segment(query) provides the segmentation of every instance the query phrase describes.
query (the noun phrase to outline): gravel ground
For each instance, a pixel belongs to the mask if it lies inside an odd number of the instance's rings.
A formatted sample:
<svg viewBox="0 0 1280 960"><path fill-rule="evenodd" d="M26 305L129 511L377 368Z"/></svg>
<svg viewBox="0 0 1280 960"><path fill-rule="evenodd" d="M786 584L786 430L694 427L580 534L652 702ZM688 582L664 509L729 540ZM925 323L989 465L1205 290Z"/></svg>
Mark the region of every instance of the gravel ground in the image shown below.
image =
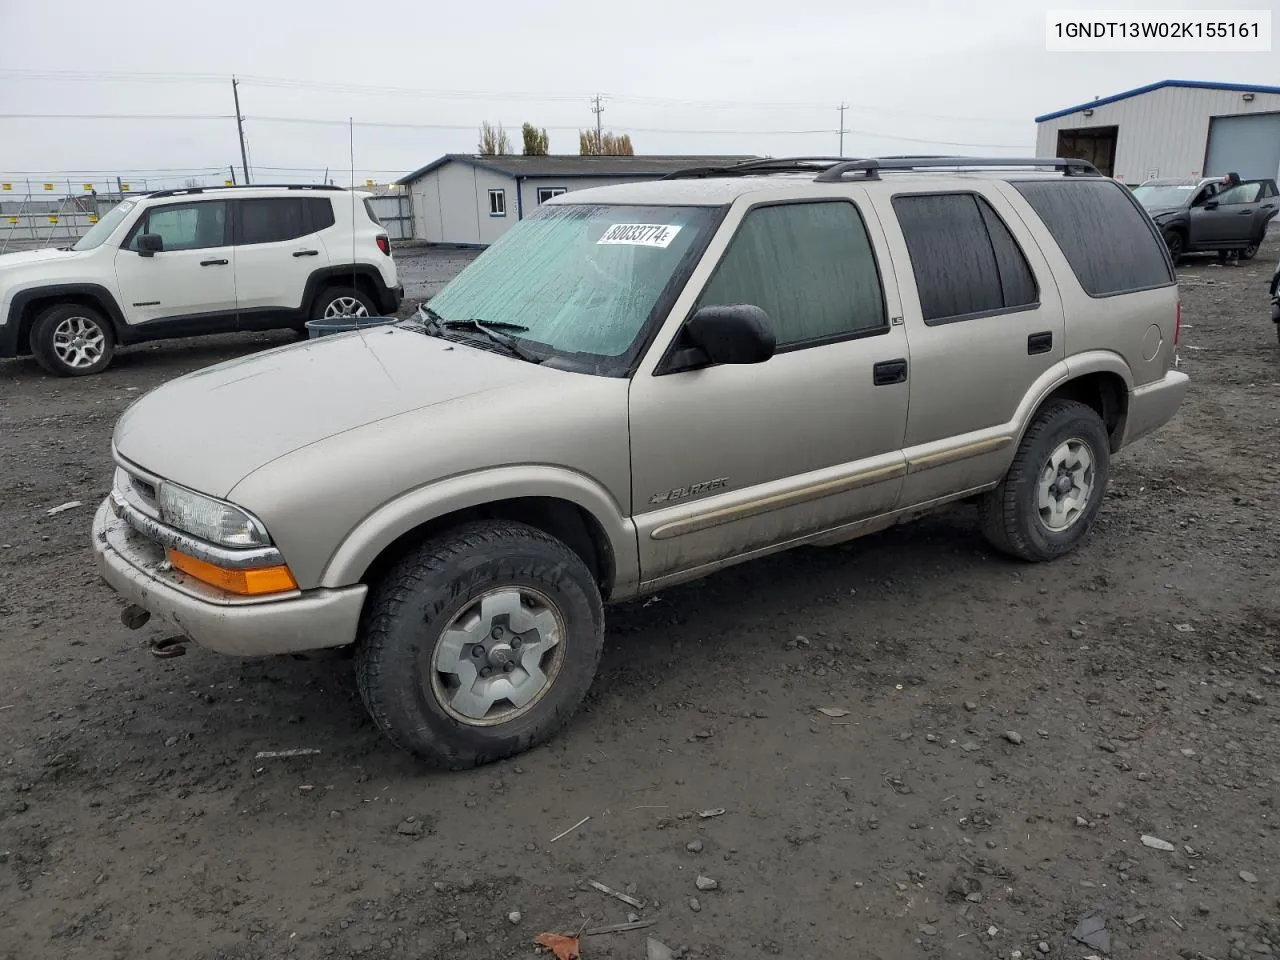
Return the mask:
<svg viewBox="0 0 1280 960"><path fill-rule="evenodd" d="M647 930L585 937L584 958L643 958L648 934L682 955L703 958L1078 958L1103 952L1070 939L1083 919L1103 924L1114 958L1231 958L1280 956L1280 744L1280 600L1276 588L1280 356L1262 284L1280 249L1273 239L1258 260L1237 269L1185 264L1183 362L1193 388L1176 422L1116 458L1111 489L1094 535L1078 554L1052 565L1018 565L987 550L966 507L837 549L795 551L611 610L603 665L588 706L552 743L513 760L461 775L426 772L385 744L364 714L346 660L235 661L191 648L185 657L157 661L145 649L158 630L126 631L89 558L89 516L109 486L108 437L116 417L135 396L179 373L288 339L267 334L130 348L107 373L85 381L52 380L29 361L0 363L0 958L7 960L134 958L526 958L536 934L651 918ZM405 272L426 287L452 255L405 253ZM592 879L644 901L635 908L588 886ZM306 757L257 759L259 750L318 749Z"/></svg>

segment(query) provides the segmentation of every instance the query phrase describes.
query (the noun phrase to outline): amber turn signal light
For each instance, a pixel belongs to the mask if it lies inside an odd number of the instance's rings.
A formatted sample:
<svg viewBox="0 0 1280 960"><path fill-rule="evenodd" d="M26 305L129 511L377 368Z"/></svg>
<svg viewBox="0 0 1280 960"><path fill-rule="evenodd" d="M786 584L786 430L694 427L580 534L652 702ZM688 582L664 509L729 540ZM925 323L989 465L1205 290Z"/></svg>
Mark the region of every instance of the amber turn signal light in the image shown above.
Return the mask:
<svg viewBox="0 0 1280 960"><path fill-rule="evenodd" d="M171 548L167 550L168 560L174 568L200 581L233 594L248 596L255 596L297 590L297 583L287 565L245 569L228 569L182 553Z"/></svg>

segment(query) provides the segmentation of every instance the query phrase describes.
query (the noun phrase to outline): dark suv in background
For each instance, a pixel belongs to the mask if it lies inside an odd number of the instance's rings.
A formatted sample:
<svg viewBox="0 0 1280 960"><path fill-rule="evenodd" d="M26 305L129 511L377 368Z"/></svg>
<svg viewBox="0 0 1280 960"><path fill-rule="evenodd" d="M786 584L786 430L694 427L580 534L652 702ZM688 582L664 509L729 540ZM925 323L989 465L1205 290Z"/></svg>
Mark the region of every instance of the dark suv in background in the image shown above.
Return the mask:
<svg viewBox="0 0 1280 960"><path fill-rule="evenodd" d="M1225 257L1230 251L1237 251L1242 260L1252 259L1265 235L1269 221L1277 214L1277 183L1271 179L1246 180L1228 188L1221 177L1194 179L1152 179L1134 188L1134 195L1159 227L1175 264L1184 253L1214 251Z"/></svg>

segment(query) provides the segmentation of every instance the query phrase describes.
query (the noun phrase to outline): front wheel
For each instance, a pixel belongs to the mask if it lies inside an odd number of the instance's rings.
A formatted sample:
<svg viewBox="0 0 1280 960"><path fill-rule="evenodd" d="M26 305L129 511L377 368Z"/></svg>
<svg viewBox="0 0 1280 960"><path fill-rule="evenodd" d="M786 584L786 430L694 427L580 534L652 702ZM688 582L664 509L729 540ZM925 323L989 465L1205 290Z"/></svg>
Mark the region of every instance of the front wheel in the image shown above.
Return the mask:
<svg viewBox="0 0 1280 960"><path fill-rule="evenodd" d="M1170 230L1163 235L1172 261L1176 267L1183 254L1185 248L1183 236L1180 231L1176 230Z"/></svg>
<svg viewBox="0 0 1280 960"><path fill-rule="evenodd" d="M370 593L356 651L357 683L373 721L394 744L433 765L455 769L469 768L517 754L549 738L579 706L595 675L603 643L603 609L598 587L583 561L559 540L524 524L488 520L465 526L429 541L390 569Z"/></svg>
<svg viewBox="0 0 1280 960"><path fill-rule="evenodd" d="M1241 260L1251 260L1255 258L1259 248L1259 242L1254 242L1240 249L1239 256Z"/></svg>
<svg viewBox="0 0 1280 960"><path fill-rule="evenodd" d="M1053 559L1073 550L1087 535L1101 505L1109 473L1109 440L1104 423L1094 409L1075 401L1054 400L1041 409L1026 432L1012 464L1000 486L982 497L980 513L984 535L997 549L1021 559L1039 562Z"/></svg>
<svg viewBox="0 0 1280 960"><path fill-rule="evenodd" d="M114 354L115 338L109 322L95 309L79 304L65 304L50 308L38 317L30 332L30 345L32 353L41 367L53 374L65 377L85 376L98 373L109 365Z"/></svg>

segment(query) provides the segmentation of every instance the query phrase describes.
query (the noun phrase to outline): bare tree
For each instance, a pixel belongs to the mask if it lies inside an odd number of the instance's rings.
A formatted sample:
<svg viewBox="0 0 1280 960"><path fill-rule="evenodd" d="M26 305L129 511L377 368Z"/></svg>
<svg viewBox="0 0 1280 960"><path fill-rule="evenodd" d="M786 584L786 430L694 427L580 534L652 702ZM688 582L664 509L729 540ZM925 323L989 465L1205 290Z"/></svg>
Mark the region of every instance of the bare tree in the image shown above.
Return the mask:
<svg viewBox="0 0 1280 960"><path fill-rule="evenodd" d="M483 121L480 131L480 141L478 147L478 154L485 156L507 155L511 153L510 141L501 124L493 126L487 121Z"/></svg>
<svg viewBox="0 0 1280 960"><path fill-rule="evenodd" d="M184 185L187 188L198 188L203 186L202 181L196 178L187 178Z"/></svg>
<svg viewBox="0 0 1280 960"><path fill-rule="evenodd" d="M527 122L522 125L523 153L528 156L546 156L549 152L549 138L545 128L538 128Z"/></svg>
<svg viewBox="0 0 1280 960"><path fill-rule="evenodd" d="M580 135L580 156L634 156L634 149L629 134L616 135L609 131L605 131L599 134L594 130L581 130Z"/></svg>

